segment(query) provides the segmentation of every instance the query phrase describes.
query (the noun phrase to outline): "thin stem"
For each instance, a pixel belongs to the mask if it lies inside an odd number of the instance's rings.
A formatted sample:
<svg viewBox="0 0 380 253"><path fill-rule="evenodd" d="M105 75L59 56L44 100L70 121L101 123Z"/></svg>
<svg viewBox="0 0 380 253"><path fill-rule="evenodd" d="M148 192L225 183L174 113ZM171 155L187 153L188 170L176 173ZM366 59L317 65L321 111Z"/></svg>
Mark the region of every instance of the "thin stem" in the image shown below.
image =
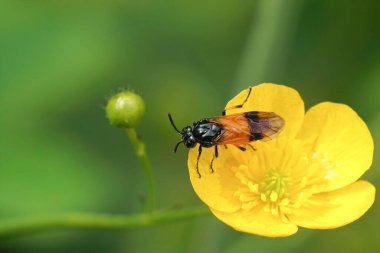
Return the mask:
<svg viewBox="0 0 380 253"><path fill-rule="evenodd" d="M259 0L255 10L252 24L245 47L242 53L242 59L238 68L236 78L238 83L245 88L249 85L256 84L263 82L272 81L277 73L286 63L286 58L291 42L295 35L298 20L302 7L302 0Z"/></svg>
<svg viewBox="0 0 380 253"><path fill-rule="evenodd" d="M209 208L201 207L196 207L179 210L174 210L176 209L158 211L149 214L119 215L93 214L89 213L70 213L51 216L25 218L6 221L2 221L0 225L0 238L6 238L23 235L55 229L100 229L107 230L126 229L140 227L144 227L165 224L177 221L203 216L210 214Z"/></svg>
<svg viewBox="0 0 380 253"><path fill-rule="evenodd" d="M139 137L135 129L131 128L127 128L125 131L133 146L136 154L139 160L141 165L144 172L148 190L147 189L147 194L146 198L144 202L144 210L147 214L151 214L154 210L155 206L155 190L153 177L152 170L148 157L145 150L145 146L141 139Z"/></svg>

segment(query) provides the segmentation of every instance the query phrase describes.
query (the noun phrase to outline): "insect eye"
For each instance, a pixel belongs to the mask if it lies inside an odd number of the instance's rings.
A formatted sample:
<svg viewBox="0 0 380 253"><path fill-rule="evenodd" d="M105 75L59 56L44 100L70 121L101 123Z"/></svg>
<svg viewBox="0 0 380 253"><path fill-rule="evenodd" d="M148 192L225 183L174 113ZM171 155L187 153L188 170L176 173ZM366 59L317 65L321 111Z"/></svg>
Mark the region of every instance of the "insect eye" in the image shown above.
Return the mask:
<svg viewBox="0 0 380 253"><path fill-rule="evenodd" d="M189 137L186 141L185 145L187 146L185 147L191 148L195 146L196 145L196 141L194 137L193 136Z"/></svg>

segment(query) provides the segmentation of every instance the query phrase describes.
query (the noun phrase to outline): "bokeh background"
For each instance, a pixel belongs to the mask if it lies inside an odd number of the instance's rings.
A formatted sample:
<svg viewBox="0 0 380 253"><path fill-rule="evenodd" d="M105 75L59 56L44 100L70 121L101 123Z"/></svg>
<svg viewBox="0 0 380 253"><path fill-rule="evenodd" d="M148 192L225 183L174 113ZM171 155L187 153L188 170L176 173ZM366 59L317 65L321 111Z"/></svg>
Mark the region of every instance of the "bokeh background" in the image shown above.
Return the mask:
<svg viewBox="0 0 380 253"><path fill-rule="evenodd" d="M144 0L74 1L5 1L0 1L0 223L12 218L76 211L82 211L120 214L139 212L141 208L140 196L145 190L145 182L132 148L123 132L109 126L103 110L107 98L120 88L131 88L143 97L146 103L147 111L138 131L144 140L154 168L159 207L190 206L203 205L193 191L188 178L186 163L186 151L182 146L176 156L171 151L178 138L167 119L167 111L172 113L178 126L183 126L206 116L219 115L227 101L243 88L266 81L292 86L302 94L307 108L318 102L327 101L346 103L355 109L368 124L375 139L374 164L364 177L380 188L379 163L377 147L380 143L380 2L376 0L348 1L313 0L199 1ZM376 201L372 208L359 220L345 227L333 230L313 231L302 229L291 238L271 239L236 232L213 217L209 216L157 227L121 231L63 230L40 233L16 238L0 239L0 252L205 252L209 253L280 252L374 252L380 248L380 203Z"/></svg>

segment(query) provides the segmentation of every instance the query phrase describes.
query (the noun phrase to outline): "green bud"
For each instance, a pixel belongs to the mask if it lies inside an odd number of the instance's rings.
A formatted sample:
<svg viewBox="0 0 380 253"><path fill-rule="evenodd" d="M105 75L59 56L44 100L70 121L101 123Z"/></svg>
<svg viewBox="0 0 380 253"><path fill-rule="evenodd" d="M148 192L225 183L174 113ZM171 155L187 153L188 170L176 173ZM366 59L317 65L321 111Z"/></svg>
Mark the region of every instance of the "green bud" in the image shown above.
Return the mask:
<svg viewBox="0 0 380 253"><path fill-rule="evenodd" d="M106 111L106 115L111 125L120 128L135 128L140 121L145 111L145 107L143 99L138 95L130 91L123 91L114 95L109 99L105 109Z"/></svg>

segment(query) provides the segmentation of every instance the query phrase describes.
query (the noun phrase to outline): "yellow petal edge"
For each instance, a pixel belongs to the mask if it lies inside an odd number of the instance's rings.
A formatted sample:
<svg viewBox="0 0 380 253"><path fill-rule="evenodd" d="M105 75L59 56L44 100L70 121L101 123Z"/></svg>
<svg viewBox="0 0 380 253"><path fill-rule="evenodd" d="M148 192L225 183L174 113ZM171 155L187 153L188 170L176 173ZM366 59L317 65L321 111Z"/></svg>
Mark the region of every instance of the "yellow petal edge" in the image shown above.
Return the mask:
<svg viewBox="0 0 380 253"><path fill-rule="evenodd" d="M356 220L362 216L372 205L375 199L375 187L370 183L366 181L359 181L335 191L317 194L318 195L313 196L313 200L316 204L315 206L311 206L308 208L301 208L296 212L292 214L289 218L293 223L306 228L321 229L330 229L343 226Z"/></svg>
<svg viewBox="0 0 380 253"><path fill-rule="evenodd" d="M222 221L228 225L232 226L236 230L243 232L265 236L270 237L284 237L292 235L298 231L298 227L291 223L285 223L278 219L274 218L271 214L261 210L247 214L240 212L232 213L228 213L220 212L216 210L210 209L215 216Z"/></svg>
<svg viewBox="0 0 380 253"><path fill-rule="evenodd" d="M328 102L323 102L312 107L306 114L304 122L298 136L311 150L313 157L321 163L325 168L328 181L325 191L329 191L338 189L354 182L362 176L370 167L373 157L374 143L370 132L364 121L358 116L356 112L347 105Z"/></svg>

